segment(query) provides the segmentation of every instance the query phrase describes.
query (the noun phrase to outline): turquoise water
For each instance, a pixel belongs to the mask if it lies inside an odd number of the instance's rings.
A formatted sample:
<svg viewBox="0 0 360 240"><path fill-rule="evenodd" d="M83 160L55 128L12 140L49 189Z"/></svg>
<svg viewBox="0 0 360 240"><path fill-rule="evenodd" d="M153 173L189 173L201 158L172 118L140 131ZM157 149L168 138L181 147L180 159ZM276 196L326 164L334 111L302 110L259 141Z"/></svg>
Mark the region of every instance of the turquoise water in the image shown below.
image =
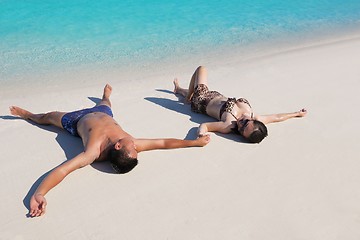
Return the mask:
<svg viewBox="0 0 360 240"><path fill-rule="evenodd" d="M90 66L100 67L141 64L162 59L170 59L226 47L241 46L245 47L255 43L281 37L295 36L304 33L360 24L360 0L291 0L287 1L273 0L230 0L226 1L212 0L184 0L180 1L170 0L125 0L121 1L109 0L64 0L60 1L46 0L0 0L0 82L5 82L15 76L34 73L45 73L50 71Z"/></svg>

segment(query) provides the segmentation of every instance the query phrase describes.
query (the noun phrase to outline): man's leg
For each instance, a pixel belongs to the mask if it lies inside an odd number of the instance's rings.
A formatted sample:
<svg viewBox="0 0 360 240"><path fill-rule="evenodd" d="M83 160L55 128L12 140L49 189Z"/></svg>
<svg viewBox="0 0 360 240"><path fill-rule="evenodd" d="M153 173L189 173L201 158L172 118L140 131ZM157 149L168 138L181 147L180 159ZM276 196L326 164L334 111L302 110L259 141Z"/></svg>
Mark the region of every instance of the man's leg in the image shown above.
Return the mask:
<svg viewBox="0 0 360 240"><path fill-rule="evenodd" d="M10 109L11 114L15 115L27 120L30 120L38 124L45 125L53 125L60 128L63 128L61 122L62 117L67 113L65 112L59 112L55 111L51 112L38 114L34 114L26 110L16 106L11 106Z"/></svg>
<svg viewBox="0 0 360 240"><path fill-rule="evenodd" d="M100 105L106 105L110 107L111 108L110 96L112 92L112 87L108 84L106 84L106 86L104 88L103 94L101 102L97 104L97 106Z"/></svg>
<svg viewBox="0 0 360 240"><path fill-rule="evenodd" d="M185 97L185 101L190 102L196 86L199 84L203 84L207 85L207 71L205 67L201 66L199 66L196 70L192 76L188 89L185 89L180 87L177 79L174 80L175 90L174 88L174 93L177 93Z"/></svg>

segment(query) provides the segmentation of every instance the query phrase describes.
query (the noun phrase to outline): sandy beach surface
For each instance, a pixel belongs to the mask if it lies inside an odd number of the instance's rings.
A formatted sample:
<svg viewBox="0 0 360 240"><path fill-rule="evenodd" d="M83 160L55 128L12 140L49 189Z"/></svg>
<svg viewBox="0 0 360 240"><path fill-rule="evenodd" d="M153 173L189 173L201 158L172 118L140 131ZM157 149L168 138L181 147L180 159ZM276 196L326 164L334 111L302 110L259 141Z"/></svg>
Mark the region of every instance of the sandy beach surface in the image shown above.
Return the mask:
<svg viewBox="0 0 360 240"><path fill-rule="evenodd" d="M1 204L0 239L169 239L173 240L220 239L283 240L296 239L351 240L360 239L360 146L358 141L360 116L358 109L360 101L360 35L348 39L332 40L263 56L244 59L240 56L186 64L181 68L154 69L151 74L140 69L129 82L123 80L130 77L120 73L91 77L99 79L87 85L86 75L73 76L74 84L31 88L19 87L3 91L0 103L0 171L1 175L0 188ZM46 195L48 203L47 213L41 218L27 218L29 200L39 183L50 170L83 151L81 140L53 127L35 125L9 115L8 106L17 105L34 112L44 112L52 110L67 111L93 106L102 93L103 86L109 82L113 87L112 101L115 119L133 136L148 138L172 137L194 139L199 122L212 120L208 117L194 113L173 94L172 78L178 77L182 86L186 86L197 65L207 65L210 88L229 96L248 98L256 114L266 114L297 111L304 107L308 109L308 116L268 126L269 136L260 144L246 144L232 135L211 134L212 141L205 147L145 152L139 154L139 164L130 174L114 175L107 163L94 164L76 171Z"/></svg>

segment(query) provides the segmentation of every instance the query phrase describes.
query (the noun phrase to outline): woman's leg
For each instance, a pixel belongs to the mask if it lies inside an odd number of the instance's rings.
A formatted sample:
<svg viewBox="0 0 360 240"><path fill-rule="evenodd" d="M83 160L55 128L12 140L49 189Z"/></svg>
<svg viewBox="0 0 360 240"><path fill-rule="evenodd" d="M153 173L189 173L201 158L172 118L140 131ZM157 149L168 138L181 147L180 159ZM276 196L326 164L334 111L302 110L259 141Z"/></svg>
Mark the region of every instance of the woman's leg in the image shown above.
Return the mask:
<svg viewBox="0 0 360 240"><path fill-rule="evenodd" d="M96 105L106 105L110 107L111 108L110 96L112 92L112 87L108 84L106 84L104 88L103 94L101 102Z"/></svg>
<svg viewBox="0 0 360 240"><path fill-rule="evenodd" d="M26 110L16 106L11 106L10 109L11 114L15 115L27 120L30 120L38 124L45 125L53 125L60 128L63 128L61 122L62 117L67 113L65 112L59 112L55 111L47 113L35 114L32 113Z"/></svg>
<svg viewBox="0 0 360 240"><path fill-rule="evenodd" d="M198 84L203 84L207 85L207 71L205 67L201 66L199 66L196 70L192 76L188 89L185 89L180 87L177 79L174 80L175 90L174 88L174 93L177 93L183 96L187 102L191 102L191 99L194 92L195 88Z"/></svg>

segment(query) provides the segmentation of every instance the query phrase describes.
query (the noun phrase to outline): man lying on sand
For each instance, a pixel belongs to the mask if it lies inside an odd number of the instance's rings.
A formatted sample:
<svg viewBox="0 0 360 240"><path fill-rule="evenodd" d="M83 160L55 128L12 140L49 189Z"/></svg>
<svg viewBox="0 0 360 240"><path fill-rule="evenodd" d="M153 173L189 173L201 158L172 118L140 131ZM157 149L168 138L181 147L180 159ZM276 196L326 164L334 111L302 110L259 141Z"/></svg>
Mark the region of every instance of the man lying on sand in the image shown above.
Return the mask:
<svg viewBox="0 0 360 240"><path fill-rule="evenodd" d="M47 203L45 198L45 194L59 183L70 173L77 169L85 166L97 161L109 160L112 166L117 173L126 173L135 167L138 163L137 156L139 152L157 149L169 149L200 146L199 147L205 146L210 140L209 136L200 137L195 140L167 139L141 139L135 138L123 130L119 124L113 119L113 115L111 109L111 104L109 98L113 89L110 85L106 85L104 89L103 96L101 102L94 107L73 112L52 112L41 114L34 114L24 109L14 106L10 106L11 113L24 119L32 121L38 124L47 125L52 125L69 131L72 135L81 137L84 147L84 151L75 157L62 164L49 173L39 186L31 198L30 203L30 215L33 217L42 216L45 212Z"/></svg>

